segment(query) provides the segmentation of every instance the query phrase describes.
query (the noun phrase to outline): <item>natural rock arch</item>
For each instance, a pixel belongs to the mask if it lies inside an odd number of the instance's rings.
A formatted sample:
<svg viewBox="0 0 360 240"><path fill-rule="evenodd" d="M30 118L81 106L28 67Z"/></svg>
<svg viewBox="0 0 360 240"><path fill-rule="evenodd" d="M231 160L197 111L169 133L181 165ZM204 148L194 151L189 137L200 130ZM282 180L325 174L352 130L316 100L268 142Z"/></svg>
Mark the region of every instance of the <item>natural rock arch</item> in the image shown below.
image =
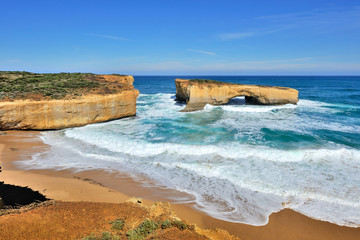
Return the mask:
<svg viewBox="0 0 360 240"><path fill-rule="evenodd" d="M250 85L226 83L210 80L202 80L198 79L194 80L180 79L175 79L176 89L176 100L188 103L183 111L191 111L202 110L206 104L217 105L226 104L230 99L241 96L245 96L246 101L258 104L269 105L296 104L298 101L298 91L292 88L257 85Z"/></svg>

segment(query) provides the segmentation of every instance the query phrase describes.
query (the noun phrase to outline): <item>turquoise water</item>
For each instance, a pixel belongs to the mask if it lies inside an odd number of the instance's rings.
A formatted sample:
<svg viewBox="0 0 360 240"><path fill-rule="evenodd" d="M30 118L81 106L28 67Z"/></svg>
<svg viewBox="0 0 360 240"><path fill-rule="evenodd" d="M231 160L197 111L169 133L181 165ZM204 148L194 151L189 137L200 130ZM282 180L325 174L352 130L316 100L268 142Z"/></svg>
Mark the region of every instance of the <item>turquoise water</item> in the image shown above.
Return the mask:
<svg viewBox="0 0 360 240"><path fill-rule="evenodd" d="M196 78L205 78L237 83L282 86L292 87L300 91L298 105L270 106L247 105L242 97L233 99L228 105L214 106L207 105L203 111L187 113L179 112L185 106L175 102L175 76L135 76L135 87L141 91L137 103L137 116L119 120L59 131L43 133L42 140L53 147L48 151L34 156L32 160L24 163L23 167L30 168L71 169L75 171L94 169L101 169L114 173L131 173L134 178L143 177L158 185L190 194L198 209L220 219L257 225L262 225L266 223L270 214L287 207L314 218L349 226L360 226L360 77L252 77L196 76Z"/></svg>

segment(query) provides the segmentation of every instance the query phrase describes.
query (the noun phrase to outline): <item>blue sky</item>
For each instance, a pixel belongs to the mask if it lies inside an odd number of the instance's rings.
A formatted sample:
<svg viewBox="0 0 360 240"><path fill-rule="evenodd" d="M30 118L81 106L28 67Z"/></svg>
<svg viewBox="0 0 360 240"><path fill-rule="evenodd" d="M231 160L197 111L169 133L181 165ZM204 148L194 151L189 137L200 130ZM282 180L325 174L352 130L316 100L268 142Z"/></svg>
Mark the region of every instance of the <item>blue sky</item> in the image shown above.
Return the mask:
<svg viewBox="0 0 360 240"><path fill-rule="evenodd" d="M159 1L155 0L139 1L114 1L110 0L96 1L14 1L2 1L0 19L0 70L22 70L38 72L63 72L123 73L137 75L195 74L206 75L216 74L229 75L360 75L360 1L342 0L295 0L286 0L218 1L206 0Z"/></svg>

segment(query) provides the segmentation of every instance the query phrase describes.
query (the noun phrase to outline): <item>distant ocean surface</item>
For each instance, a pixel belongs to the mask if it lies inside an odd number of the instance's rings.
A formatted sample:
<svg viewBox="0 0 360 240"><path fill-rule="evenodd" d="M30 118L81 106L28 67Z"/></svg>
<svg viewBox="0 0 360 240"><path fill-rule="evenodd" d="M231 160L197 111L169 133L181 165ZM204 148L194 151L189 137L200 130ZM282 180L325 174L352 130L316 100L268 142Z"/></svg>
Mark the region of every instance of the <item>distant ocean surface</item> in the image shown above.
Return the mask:
<svg viewBox="0 0 360 240"><path fill-rule="evenodd" d="M42 133L43 141L52 146L47 152L36 154L31 160L23 162L21 167L35 169L70 169L76 171L99 169L111 172L128 173L135 177L140 176L158 185L190 194L197 208L217 218L233 222L240 222L255 225L262 225L267 223L269 215L286 207L317 219L329 221L341 225L360 226L360 77L324 77L216 76L135 76L135 86L140 92L137 103L137 116L83 127ZM176 89L174 82L175 77L190 78L203 78L236 83L292 87L299 90L299 105L269 106L247 105L242 97L235 98L229 104L221 106L206 106L204 110L190 113L178 112L186 106L174 102Z"/></svg>

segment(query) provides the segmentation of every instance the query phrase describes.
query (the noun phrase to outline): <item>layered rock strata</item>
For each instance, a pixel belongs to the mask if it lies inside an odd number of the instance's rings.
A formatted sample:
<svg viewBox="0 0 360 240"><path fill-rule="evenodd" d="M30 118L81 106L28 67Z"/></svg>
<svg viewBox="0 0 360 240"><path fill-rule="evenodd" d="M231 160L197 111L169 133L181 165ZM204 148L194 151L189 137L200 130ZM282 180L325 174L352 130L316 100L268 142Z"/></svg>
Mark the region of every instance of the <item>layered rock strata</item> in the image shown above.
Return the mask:
<svg viewBox="0 0 360 240"><path fill-rule="evenodd" d="M23 100L7 101L0 102L0 130L9 130L13 129L20 130L41 130L58 129L81 126L92 123L102 122L121 118L136 115L136 100L139 93L132 85L134 80L132 76L101 75L101 82L108 84L110 88L112 84L121 85L121 90L114 93L104 94L95 94L91 93L69 99L45 100L36 101L27 99Z"/></svg>
<svg viewBox="0 0 360 240"><path fill-rule="evenodd" d="M104 82L120 83L122 84L133 85L134 80L133 76L129 75L99 75L99 77L103 79Z"/></svg>
<svg viewBox="0 0 360 240"><path fill-rule="evenodd" d="M177 79L175 80L176 88L176 100L188 103L183 111L191 111L202 110L206 104L216 105L220 105L228 103L230 99L240 96L245 96L246 101L256 104L271 105L294 104L298 103L298 91L294 89L285 87L278 87L258 85L249 85L228 83L210 80L199 80Z"/></svg>

